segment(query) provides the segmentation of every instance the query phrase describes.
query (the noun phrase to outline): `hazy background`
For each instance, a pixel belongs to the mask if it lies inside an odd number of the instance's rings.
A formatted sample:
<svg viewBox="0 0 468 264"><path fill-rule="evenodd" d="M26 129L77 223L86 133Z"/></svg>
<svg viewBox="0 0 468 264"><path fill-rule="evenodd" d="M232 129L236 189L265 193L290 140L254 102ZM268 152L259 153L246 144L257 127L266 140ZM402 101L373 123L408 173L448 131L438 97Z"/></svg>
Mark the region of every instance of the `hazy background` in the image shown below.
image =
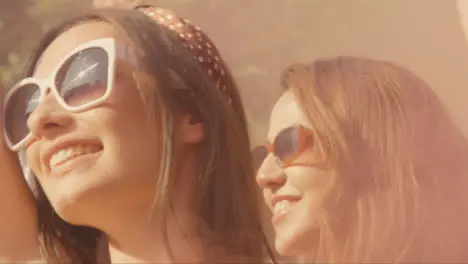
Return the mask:
<svg viewBox="0 0 468 264"><path fill-rule="evenodd" d="M14 82L25 58L39 36L52 24L71 13L95 6L115 5L128 6L137 3L153 3L170 9L199 25L215 42L234 74L241 88L250 124L251 133L254 143L263 143L268 123L269 112L281 92L279 85L279 74L284 67L293 62L309 62L316 58L343 55L357 55L393 61L406 66L429 83L442 99L464 131L468 133L468 89L468 54L465 32L468 28L468 0L162 0L158 1L112 0L40 0L36 1L16 0L0 0L0 79L8 87Z"/></svg>
<svg viewBox="0 0 468 264"><path fill-rule="evenodd" d="M246 106L254 143L261 143L266 132L269 111L280 94L279 75L283 68L293 62L307 62L320 57L342 55L358 55L397 62L409 68L428 82L445 102L464 131L468 132L467 110L468 62L467 44L463 28L464 23L468 25L468 0L186 0L75 0L42 0L38 1L16 0L0 0L0 77L5 86L10 86L21 68L25 57L39 36L52 24L70 14L90 7L111 5L128 6L138 3L152 3L168 8L187 18L204 29L217 45L233 71L241 89Z"/></svg>

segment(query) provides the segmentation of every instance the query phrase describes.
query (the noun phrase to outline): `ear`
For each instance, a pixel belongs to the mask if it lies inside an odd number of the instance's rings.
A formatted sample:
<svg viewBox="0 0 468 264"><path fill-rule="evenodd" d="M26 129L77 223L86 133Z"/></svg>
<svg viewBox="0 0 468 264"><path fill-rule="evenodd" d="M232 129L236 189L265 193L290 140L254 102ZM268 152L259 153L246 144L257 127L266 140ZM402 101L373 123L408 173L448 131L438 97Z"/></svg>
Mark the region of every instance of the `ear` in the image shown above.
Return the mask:
<svg viewBox="0 0 468 264"><path fill-rule="evenodd" d="M202 141L204 137L204 130L203 123L198 118L191 114L185 114L181 117L178 129L180 132L180 140L185 143L190 144L194 144L198 143Z"/></svg>

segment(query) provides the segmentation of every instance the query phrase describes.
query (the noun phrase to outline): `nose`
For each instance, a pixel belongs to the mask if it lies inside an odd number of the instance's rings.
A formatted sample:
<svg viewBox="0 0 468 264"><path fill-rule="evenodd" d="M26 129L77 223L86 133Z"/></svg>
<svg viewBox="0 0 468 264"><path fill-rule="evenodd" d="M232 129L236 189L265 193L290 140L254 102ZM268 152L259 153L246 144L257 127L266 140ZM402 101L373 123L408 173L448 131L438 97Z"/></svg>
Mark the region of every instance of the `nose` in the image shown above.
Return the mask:
<svg viewBox="0 0 468 264"><path fill-rule="evenodd" d="M287 178L286 174L285 174L283 169L279 165L274 156L270 154L266 159L258 171L256 177L257 184L262 188L267 188L271 189L280 187L286 182Z"/></svg>
<svg viewBox="0 0 468 264"><path fill-rule="evenodd" d="M48 139L56 137L64 131L73 123L73 119L72 114L61 106L57 101L53 94L49 92L33 111L27 120L27 125L32 134L37 138L48 138Z"/></svg>

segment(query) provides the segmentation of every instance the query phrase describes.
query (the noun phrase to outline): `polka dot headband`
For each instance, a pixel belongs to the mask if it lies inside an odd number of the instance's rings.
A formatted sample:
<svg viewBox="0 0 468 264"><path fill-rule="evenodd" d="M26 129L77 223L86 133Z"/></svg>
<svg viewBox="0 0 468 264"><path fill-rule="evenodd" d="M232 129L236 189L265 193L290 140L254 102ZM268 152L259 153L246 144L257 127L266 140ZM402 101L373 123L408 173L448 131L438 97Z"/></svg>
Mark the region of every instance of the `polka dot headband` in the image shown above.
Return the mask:
<svg viewBox="0 0 468 264"><path fill-rule="evenodd" d="M187 20L177 16L171 11L154 6L148 5L143 5L133 8L136 10L141 11L153 19L159 24L163 25L178 35L183 42L183 46L187 48L202 67L213 80L215 82L218 89L227 99L228 103L231 105L232 97L227 90L226 83L226 68L216 47L206 34L198 27L192 24Z"/></svg>

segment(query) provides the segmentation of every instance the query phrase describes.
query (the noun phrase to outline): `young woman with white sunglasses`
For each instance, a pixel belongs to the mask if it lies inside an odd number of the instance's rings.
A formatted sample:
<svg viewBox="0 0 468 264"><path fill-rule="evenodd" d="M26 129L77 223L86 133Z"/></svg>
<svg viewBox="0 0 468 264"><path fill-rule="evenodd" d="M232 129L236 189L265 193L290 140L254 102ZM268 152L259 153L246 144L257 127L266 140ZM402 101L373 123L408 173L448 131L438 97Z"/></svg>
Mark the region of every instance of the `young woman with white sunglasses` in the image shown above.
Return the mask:
<svg viewBox="0 0 468 264"><path fill-rule="evenodd" d="M151 6L142 6L134 10L99 9L78 18L67 21L47 33L31 57L27 77L13 88L8 96L4 113L6 138L10 148L16 151L25 150L30 166L54 210L68 223L102 231L107 236L112 262L142 262L149 263L173 261L182 262L237 262L259 263L270 257L262 230L258 198L250 158L249 142L244 112L238 91L215 46L201 30L169 11Z"/></svg>

